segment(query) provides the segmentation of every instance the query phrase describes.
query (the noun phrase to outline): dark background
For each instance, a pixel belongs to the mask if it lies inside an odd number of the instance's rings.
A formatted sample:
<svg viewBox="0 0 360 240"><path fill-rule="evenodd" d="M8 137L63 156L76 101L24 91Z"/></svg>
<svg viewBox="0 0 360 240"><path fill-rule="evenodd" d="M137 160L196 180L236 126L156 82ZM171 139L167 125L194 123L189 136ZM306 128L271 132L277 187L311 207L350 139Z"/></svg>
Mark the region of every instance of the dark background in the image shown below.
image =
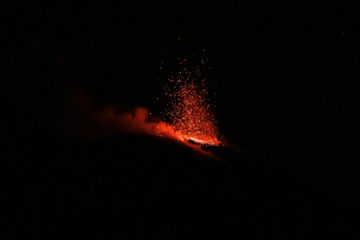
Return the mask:
<svg viewBox="0 0 360 240"><path fill-rule="evenodd" d="M5 116L2 120L5 172L5 193L8 203L5 221L8 230L5 234L9 239L66 236L74 233L101 239L142 238L164 239L212 236L227 238L237 236L249 239L307 239L313 236L342 236L344 240L359 238L357 214L360 206L359 171L357 144L357 89L355 85L359 78L359 2L345 1L310 4L281 1L243 1L227 3L180 1L157 4L149 3L105 2L81 5L65 3L38 5L28 4L3 8L1 61L4 68L1 74ZM222 153L226 163L205 159L188 149L150 137L132 136L115 132L104 138L88 139L90 113L111 104L122 113L142 105L158 116L163 106L154 100L162 94L162 87L167 76L178 70L177 58L201 53L204 48L212 70L207 73L209 90L215 93L216 113L221 133L232 143L243 149L241 154L226 149Z"/></svg>

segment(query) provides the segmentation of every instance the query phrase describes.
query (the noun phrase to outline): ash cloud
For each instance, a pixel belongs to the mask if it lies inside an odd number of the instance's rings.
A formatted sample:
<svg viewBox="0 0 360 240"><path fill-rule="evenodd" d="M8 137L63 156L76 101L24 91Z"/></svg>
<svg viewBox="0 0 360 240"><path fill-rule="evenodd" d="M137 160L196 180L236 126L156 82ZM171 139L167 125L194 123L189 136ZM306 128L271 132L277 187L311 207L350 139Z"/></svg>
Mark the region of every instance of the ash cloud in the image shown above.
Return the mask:
<svg viewBox="0 0 360 240"><path fill-rule="evenodd" d="M149 110L143 107L137 107L130 109L124 110L124 107L118 107L114 105L110 105L96 106L96 104L80 90L75 93L68 105L68 109L64 114L61 125L62 125L62 134L67 137L74 139L78 139L91 140L107 136L118 133L149 134L159 136L171 136L174 132L171 126L155 117L149 117Z"/></svg>

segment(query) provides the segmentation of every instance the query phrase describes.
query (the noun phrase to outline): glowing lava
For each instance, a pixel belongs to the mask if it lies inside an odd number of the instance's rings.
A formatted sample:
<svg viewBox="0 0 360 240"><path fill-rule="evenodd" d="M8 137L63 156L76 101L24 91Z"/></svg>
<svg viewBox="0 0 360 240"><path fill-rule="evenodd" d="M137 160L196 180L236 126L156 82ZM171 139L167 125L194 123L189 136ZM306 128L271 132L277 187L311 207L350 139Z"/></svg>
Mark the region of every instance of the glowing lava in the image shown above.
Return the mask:
<svg viewBox="0 0 360 240"><path fill-rule="evenodd" d="M200 71L197 67L193 70L191 70L187 67L183 67L185 68L176 76L169 79L170 87L165 87L166 93L170 98L170 103L166 110L166 114L171 123L170 124L174 130L176 137L183 141L192 141L204 145L218 145L221 143L218 139L218 131L215 124L216 122L215 118L212 112L211 106L208 100L208 92L205 86L205 79L201 77Z"/></svg>
<svg viewBox="0 0 360 240"><path fill-rule="evenodd" d="M198 67L195 65L191 68L186 66L177 74L171 77L164 89L168 99L165 109L165 116L166 121L160 121L149 118L150 115L148 110L144 108L136 108L132 111L127 113L119 114L114 107L110 106L98 114L94 114L93 118L95 122L99 122L102 127L101 131L103 135L114 130L123 132L127 132L137 134L147 134L170 139L180 142L194 149L207 154L202 148L203 145L213 145L217 146L223 143L218 140L218 131L216 125L216 121L212 111L213 105L210 104L208 93L205 83L205 79L201 75Z"/></svg>

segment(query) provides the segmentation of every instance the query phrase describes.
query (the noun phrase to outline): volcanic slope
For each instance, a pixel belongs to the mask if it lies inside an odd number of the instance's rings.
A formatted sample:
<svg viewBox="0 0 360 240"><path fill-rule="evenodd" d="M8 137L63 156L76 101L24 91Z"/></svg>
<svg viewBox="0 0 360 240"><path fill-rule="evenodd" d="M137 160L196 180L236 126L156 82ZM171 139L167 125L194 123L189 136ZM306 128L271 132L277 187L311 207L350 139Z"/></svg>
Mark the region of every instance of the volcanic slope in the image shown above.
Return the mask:
<svg viewBox="0 0 360 240"><path fill-rule="evenodd" d="M17 172L16 187L9 191L10 201L8 235L16 238L24 236L37 239L62 239L67 236L104 239L178 239L215 237L219 239L305 239L333 237L340 239L351 239L355 236L356 226L350 225L350 219L358 214L356 210L337 201L324 192L304 183L285 169L267 163L259 154L241 153L224 148L211 149L224 160L217 160L176 142L151 136L142 136L119 134L90 142L70 143L61 140L45 141L40 145L35 144L28 150L26 155L20 155L11 169Z"/></svg>

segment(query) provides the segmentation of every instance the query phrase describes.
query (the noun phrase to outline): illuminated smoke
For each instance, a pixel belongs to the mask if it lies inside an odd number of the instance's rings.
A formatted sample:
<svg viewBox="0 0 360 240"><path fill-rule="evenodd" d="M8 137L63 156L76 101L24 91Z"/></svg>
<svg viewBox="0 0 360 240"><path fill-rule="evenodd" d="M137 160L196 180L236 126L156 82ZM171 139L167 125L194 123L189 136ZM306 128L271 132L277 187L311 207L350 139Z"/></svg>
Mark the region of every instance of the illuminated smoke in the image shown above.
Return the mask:
<svg viewBox="0 0 360 240"><path fill-rule="evenodd" d="M164 121L149 119L149 111L145 108L138 107L127 113L119 113L114 106L108 106L97 111L92 111L90 100L79 104L75 104L74 113L78 113L86 118L86 124L76 125L68 129L75 129L75 132L81 130L78 134L83 135L91 139L102 137L118 132L124 132L137 134L150 135L171 139L201 151L201 145L220 145L221 143L218 138L218 131L216 125L216 121L212 111L214 106L210 104L208 91L206 87L206 79L202 77L199 69L195 64L191 67L184 65L185 60L179 62L183 67L181 71L169 78L168 82L164 88L167 102L165 109L164 108L165 117ZM72 119L77 119L77 115Z"/></svg>
<svg viewBox="0 0 360 240"><path fill-rule="evenodd" d="M206 79L202 77L200 70L196 65L188 67L186 63L186 59L180 61L180 65L184 66L183 70L169 78L168 84L164 88L168 102L165 108L165 121L160 121L154 122L149 120L148 110L144 108L136 108L131 113L117 114L114 108L109 107L100 115L104 125L115 127L119 131L141 134L148 134L162 137L166 137L189 145L190 142L205 145L218 145L221 143L218 139L218 131L216 125L216 121L212 111L213 106L209 102L209 95L206 86Z"/></svg>
<svg viewBox="0 0 360 240"><path fill-rule="evenodd" d="M121 114L117 113L113 107L109 107L99 115L103 126L104 125L111 126L111 128L115 128L118 131L139 134L146 134L159 136L166 137L170 137L174 135L174 129L166 123L161 121L159 122L153 122L148 119L149 111L145 108L139 107L135 108L132 112L126 113Z"/></svg>

